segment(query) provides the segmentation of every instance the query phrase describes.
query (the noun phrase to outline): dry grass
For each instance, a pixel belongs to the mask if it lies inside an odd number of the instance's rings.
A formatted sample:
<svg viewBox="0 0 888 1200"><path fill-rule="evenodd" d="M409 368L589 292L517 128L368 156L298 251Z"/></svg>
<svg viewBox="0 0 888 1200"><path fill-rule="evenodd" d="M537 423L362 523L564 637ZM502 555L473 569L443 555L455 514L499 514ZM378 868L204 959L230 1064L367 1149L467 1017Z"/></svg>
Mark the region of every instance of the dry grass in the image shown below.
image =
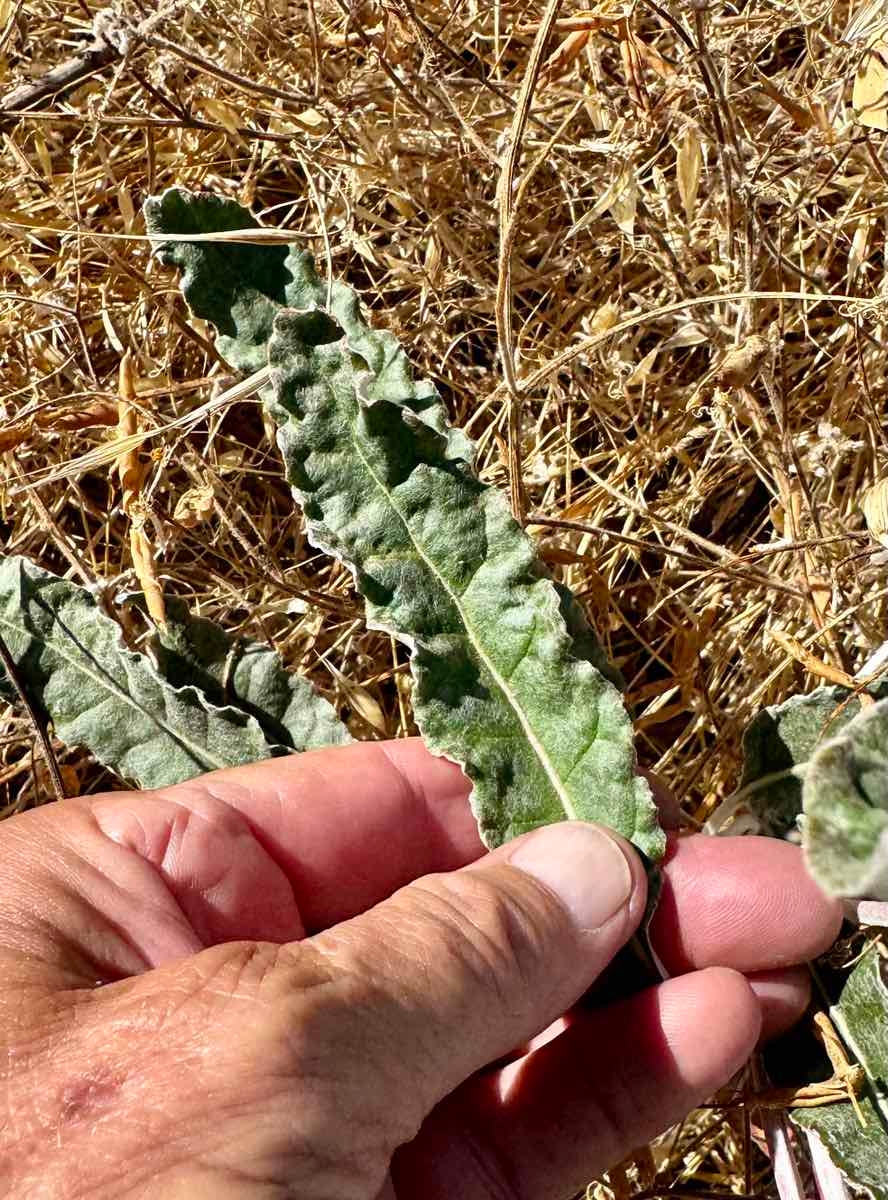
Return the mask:
<svg viewBox="0 0 888 1200"><path fill-rule="evenodd" d="M841 43L847 4L753 0L739 14L732 6L602 6L593 30L578 28L579 8L564 0L535 81L529 71L543 3L479 5L475 0L370 3L203 0L154 25L78 87L0 125L0 324L2 328L4 488L1 513L6 548L116 593L133 587L129 518L107 467L43 489L11 495L14 479L67 461L106 439L117 416L117 374L124 351L131 353L142 420L165 423L231 382L204 329L189 321L171 274L150 261L139 212L144 196L175 183L227 193L314 248L323 267L355 284L376 321L401 337L418 368L438 381L452 417L478 439L480 471L524 504L544 557L579 594L629 683L642 759L675 786L690 824L702 820L737 779L740 732L757 708L817 683L818 663L852 674L885 638L888 586L859 509L862 493L886 467L883 273L888 188L883 135L854 123L849 90L860 51ZM162 584L234 630L267 639L341 705L359 737L410 733L402 649L365 628L346 574L307 546L258 407L244 403L188 434L159 442L143 485ZM90 27L86 3L0 0L0 62L7 90L75 55ZM681 1172L699 1188L769 1191L761 1160L746 1152L742 1127L708 1115L628 1188L676 1185ZM9 714L0 746L0 773L11 812L45 794L26 722ZM61 751L69 786L95 790L109 779L77 752ZM131 28L145 18L135 2L119 9ZM203 487L197 524L182 498Z"/></svg>

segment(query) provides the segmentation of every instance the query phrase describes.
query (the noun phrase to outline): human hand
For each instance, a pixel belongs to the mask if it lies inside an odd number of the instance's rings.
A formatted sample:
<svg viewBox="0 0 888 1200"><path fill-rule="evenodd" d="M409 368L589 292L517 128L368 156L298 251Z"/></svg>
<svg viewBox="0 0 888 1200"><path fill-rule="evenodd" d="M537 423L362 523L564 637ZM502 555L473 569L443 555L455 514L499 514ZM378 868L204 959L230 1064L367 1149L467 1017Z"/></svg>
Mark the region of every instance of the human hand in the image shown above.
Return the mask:
<svg viewBox="0 0 888 1200"><path fill-rule="evenodd" d="M0 1070L7 1100L0 1156L1 1193L7 1197L299 1200L499 1200L504 1197L561 1200L704 1100L742 1064L762 1034L791 1024L807 1003L807 974L796 965L826 949L838 931L841 912L811 882L794 847L768 839L681 839L672 846L653 934L658 953L675 979L602 1008L572 1008L637 926L646 902L644 873L626 844L578 823L546 827L485 855L468 807L465 777L415 740L354 745L217 773L162 792L113 794L59 802L0 824ZM570 1009L563 1031L525 1053L526 1044Z"/></svg>

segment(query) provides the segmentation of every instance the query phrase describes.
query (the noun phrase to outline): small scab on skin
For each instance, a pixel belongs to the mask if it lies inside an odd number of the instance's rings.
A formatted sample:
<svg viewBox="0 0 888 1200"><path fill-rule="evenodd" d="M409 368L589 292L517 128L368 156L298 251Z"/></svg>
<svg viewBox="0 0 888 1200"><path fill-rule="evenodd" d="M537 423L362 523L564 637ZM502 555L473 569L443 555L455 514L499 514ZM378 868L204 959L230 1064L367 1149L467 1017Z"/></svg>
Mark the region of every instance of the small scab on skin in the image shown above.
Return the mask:
<svg viewBox="0 0 888 1200"><path fill-rule="evenodd" d="M69 1080L61 1086L59 1093L58 1116L59 1127L86 1121L92 1122L109 1110L117 1099L125 1081L125 1076L121 1073L109 1071L95 1071Z"/></svg>

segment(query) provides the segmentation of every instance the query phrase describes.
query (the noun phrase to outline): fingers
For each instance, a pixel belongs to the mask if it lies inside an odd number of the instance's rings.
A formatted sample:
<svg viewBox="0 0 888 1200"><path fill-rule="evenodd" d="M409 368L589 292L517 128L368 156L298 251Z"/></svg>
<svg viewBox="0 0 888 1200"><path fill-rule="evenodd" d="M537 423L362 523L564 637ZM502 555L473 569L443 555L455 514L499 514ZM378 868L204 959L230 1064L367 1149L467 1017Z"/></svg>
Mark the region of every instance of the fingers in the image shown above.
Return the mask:
<svg viewBox="0 0 888 1200"><path fill-rule="evenodd" d="M535 831L462 870L425 876L365 913L309 939L283 945L232 941L105 988L81 989L79 1015L61 1044L61 1077L78 1099L65 1127L66 1156L101 1152L90 1132L99 1118L122 1158L140 1137L151 1149L152 1174L193 1161L276 1181L288 1194L375 1195L392 1151L410 1137L435 1105L469 1076L547 1025L575 1001L635 929L645 907L646 881L640 862L629 846L591 825L572 821Z"/></svg>
<svg viewBox="0 0 888 1200"><path fill-rule="evenodd" d="M56 980L71 986L135 974L226 940L254 939L282 943L367 908L421 873L454 869L484 853L467 801L468 782L453 764L431 756L417 739L401 742L364 744L301 755L208 775L180 786L149 793L116 793L44 807L12 819L0 833L0 948L6 923L13 939L39 939L35 961Z"/></svg>
<svg viewBox="0 0 888 1200"><path fill-rule="evenodd" d="M362 1012L362 1057L370 1074L398 1069L398 1090L415 1096L422 1116L463 1080L537 1033L574 1004L636 928L644 908L647 884L639 860L625 843L592 825L567 822L534 831L461 871L427 877L407 887L371 911L301 944L325 955L334 973L348 979L351 996Z"/></svg>
<svg viewBox="0 0 888 1200"><path fill-rule="evenodd" d="M455 765L432 756L417 738L385 743L368 743L310 753L213 774L159 794L103 797L94 807L101 826L113 837L156 864L168 843L172 820L190 811L239 813L250 832L289 881L302 922L309 931L317 931L362 912L413 879L432 872L454 870L484 853L468 803L469 783ZM839 926L839 908L816 889L795 847L764 838L718 839L697 836L673 840L664 872L666 885L652 934L671 973L722 963L748 972L801 961L830 945ZM181 853L168 874L171 886L199 891L193 884L224 861L238 861L217 845L211 857L192 841L192 854ZM223 923L228 937L259 936ZM269 929L260 935L275 940L278 934ZM262 890L250 880L252 894Z"/></svg>
<svg viewBox="0 0 888 1200"><path fill-rule="evenodd" d="M761 1041L766 1041L787 1031L801 1018L808 1006L811 996L811 975L806 967L792 967L780 970L756 972L746 977L758 1001L762 1017Z"/></svg>
<svg viewBox="0 0 888 1200"><path fill-rule="evenodd" d="M493 1195L533 1196L535 1200L560 1200L582 1189L591 1179L683 1117L729 1079L753 1050L760 1030L759 1008L747 982L732 970L712 969L675 979L606 1009L578 1014L564 1033L500 1072L471 1080L432 1114L415 1142L395 1155L395 1189L432 1200L459 1195L461 1200L487 1200Z"/></svg>
<svg viewBox="0 0 888 1200"><path fill-rule="evenodd" d="M0 832L0 944L4 913L31 911L27 923L39 932L44 959L69 968L78 953L77 978L114 978L149 968L222 941L250 938L284 943L358 914L420 875L456 869L484 854L467 801L468 783L456 766L430 755L418 740L353 745L216 773L163 792L114 794L50 806L12 819ZM765 838L719 839L692 837L675 841L665 868L665 890L653 931L658 951L672 973L720 963L751 973L802 960L829 945L841 921L838 907L815 889L795 848ZM20 863L27 864L28 894L22 892Z"/></svg>
<svg viewBox="0 0 888 1200"><path fill-rule="evenodd" d="M215 773L158 794L187 809L207 797L222 801L245 819L256 838L290 881L304 925L310 931L321 929L361 912L422 874L457 869L485 852L468 804L469 783L458 767L444 759L432 756L418 738L321 750ZM153 839L141 833L153 819L154 792L127 822L115 821L115 836L149 845ZM115 800L109 796L100 820L109 827ZM162 845L165 822L158 819L153 841Z"/></svg>
<svg viewBox="0 0 888 1200"><path fill-rule="evenodd" d="M838 934L842 919L841 906L821 892L806 869L797 847L775 839L759 837L717 838L697 836L671 841L664 869L664 888L651 927L651 940L670 974L722 964L744 972L762 971L805 962L826 951Z"/></svg>

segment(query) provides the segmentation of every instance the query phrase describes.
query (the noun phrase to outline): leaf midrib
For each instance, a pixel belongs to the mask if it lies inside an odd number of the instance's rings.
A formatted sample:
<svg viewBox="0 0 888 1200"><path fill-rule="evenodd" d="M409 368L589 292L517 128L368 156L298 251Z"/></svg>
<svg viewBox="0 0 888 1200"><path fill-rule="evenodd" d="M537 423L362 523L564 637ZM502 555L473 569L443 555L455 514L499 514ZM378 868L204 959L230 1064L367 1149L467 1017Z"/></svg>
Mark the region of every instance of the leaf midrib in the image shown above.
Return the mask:
<svg viewBox="0 0 888 1200"><path fill-rule="evenodd" d="M212 770L230 765L222 759L217 759L210 751L192 743L172 730L152 713L135 702L133 698L113 681L96 674L87 667L82 656L72 658L61 645L45 637L38 637L22 624L17 624L0 612L0 622L9 630L21 633L30 638L51 649L80 673L90 679L110 694L115 696L134 711L149 718L152 723L169 736L174 743L180 746L199 763L207 762Z"/></svg>
<svg viewBox="0 0 888 1200"><path fill-rule="evenodd" d="M499 672L486 653L482 644L474 633L460 600L435 564L426 554L417 540L405 515L396 503L393 493L377 475L363 450L355 423L350 421L349 425L355 450L377 488L399 518L418 556L431 572L453 604L461 619L467 638L515 714L531 747L536 755L559 800L568 819L574 820L578 818L577 812L535 729L505 679ZM361 401L355 392L358 407Z"/></svg>

